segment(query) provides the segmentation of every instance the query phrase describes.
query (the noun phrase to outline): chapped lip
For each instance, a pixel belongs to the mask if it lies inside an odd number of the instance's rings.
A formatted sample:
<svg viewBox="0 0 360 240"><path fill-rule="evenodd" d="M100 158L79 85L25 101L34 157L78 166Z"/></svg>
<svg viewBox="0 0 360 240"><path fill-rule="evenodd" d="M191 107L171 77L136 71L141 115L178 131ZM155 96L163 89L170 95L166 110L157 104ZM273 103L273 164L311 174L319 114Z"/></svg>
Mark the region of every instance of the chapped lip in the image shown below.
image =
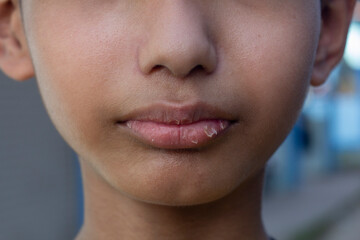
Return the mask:
<svg viewBox="0 0 360 240"><path fill-rule="evenodd" d="M115 122L118 124L123 124L129 121L145 121L171 125L185 125L190 124L204 120L226 120L232 123L237 122L237 119L230 113L223 110L218 107L208 104L204 102L195 102L197 103L187 104L159 103L152 104L144 107L138 108L124 115Z"/></svg>

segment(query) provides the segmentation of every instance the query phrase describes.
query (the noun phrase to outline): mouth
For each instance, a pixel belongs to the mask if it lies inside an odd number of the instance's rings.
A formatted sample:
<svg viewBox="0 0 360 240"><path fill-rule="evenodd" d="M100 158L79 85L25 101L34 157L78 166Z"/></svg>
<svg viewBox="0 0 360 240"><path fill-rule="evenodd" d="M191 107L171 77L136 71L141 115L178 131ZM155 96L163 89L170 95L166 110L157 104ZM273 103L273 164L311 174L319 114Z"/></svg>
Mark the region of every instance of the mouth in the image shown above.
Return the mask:
<svg viewBox="0 0 360 240"><path fill-rule="evenodd" d="M230 127L237 122L231 115L215 107L200 103L191 105L175 106L160 104L137 110L123 117L123 119L116 122L116 124L130 132L131 135L142 142L153 147L163 149L195 149L206 146L227 132Z"/></svg>

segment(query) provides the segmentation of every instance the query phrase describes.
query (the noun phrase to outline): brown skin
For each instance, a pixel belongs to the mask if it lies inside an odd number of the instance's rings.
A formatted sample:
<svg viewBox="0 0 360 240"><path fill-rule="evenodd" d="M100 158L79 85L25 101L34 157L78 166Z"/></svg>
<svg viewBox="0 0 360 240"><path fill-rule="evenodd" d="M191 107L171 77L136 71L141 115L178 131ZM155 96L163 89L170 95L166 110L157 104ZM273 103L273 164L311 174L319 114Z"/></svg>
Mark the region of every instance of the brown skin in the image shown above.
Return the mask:
<svg viewBox="0 0 360 240"><path fill-rule="evenodd" d="M29 0L23 1L23 27L18 1L0 0L0 67L9 76L20 81L36 75L45 105L57 129L78 154L82 167L85 196L85 223L76 240L109 239L246 239L263 240L267 238L261 219L261 190L265 163L289 132L299 113L309 85L321 85L331 70L341 59L355 0L325 0L321 3L313 0L272 0L268 1L234 0L153 0L147 1L119 0ZM136 140L115 124L116 120L133 110L154 103L188 103L202 100L232 113L238 121L227 134L197 151L171 151L152 148Z"/></svg>

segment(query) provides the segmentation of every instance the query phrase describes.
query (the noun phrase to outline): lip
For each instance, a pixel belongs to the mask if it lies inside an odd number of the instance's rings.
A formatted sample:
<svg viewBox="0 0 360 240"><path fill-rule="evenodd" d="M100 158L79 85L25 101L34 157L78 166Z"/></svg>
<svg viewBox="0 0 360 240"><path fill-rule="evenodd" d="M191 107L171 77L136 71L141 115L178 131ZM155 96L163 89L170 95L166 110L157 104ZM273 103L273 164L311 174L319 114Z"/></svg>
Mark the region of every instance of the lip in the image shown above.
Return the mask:
<svg viewBox="0 0 360 240"><path fill-rule="evenodd" d="M131 132L131 135L144 143L157 148L168 149L187 149L203 147L225 133L231 125L238 121L231 114L217 107L201 102L196 102L198 103L185 105L173 104L167 104L159 103L136 109L125 115L115 123Z"/></svg>

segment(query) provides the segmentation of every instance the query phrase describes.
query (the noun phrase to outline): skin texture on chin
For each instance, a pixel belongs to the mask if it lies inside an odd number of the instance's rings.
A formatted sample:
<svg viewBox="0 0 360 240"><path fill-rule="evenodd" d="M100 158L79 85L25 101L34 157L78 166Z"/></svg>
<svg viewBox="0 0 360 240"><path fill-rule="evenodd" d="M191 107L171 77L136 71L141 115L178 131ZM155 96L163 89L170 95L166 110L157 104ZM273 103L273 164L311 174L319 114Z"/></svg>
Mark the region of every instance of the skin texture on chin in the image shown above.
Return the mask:
<svg viewBox="0 0 360 240"><path fill-rule="evenodd" d="M260 2L212 1L203 5L201 1L154 1L150 3L127 1L71 1L30 1L24 5L25 27L38 82L47 109L58 130L79 155L84 164L88 164L113 187L119 191L138 200L167 205L194 205L213 201L223 197L235 189L246 179L260 171L269 157L283 140L297 117L307 90L320 31L320 6L312 1L282 1ZM177 152L154 149L135 140L115 124L116 119L132 110L150 103L161 102L182 102L203 101L232 113L239 121L224 137L214 144L198 151ZM181 67L193 59L203 59L204 64L215 63L211 74L202 69L190 71L193 66ZM196 49L213 49L216 55L210 56ZM150 72L147 67L162 63L162 67Z"/></svg>

